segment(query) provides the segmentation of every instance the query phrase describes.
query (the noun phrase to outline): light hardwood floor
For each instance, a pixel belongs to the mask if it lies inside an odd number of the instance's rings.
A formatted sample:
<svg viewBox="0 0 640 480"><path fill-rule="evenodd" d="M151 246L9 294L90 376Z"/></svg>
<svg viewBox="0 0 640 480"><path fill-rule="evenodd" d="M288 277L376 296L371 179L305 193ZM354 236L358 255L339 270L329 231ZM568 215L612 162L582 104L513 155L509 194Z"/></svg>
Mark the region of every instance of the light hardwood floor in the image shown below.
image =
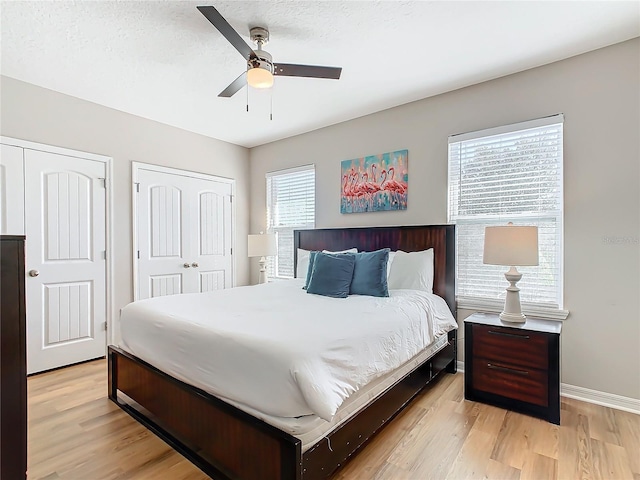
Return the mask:
<svg viewBox="0 0 640 480"><path fill-rule="evenodd" d="M423 393L335 476L332 480L403 479L597 479L625 479L640 480L640 416L569 399L562 400L561 426L482 404L465 401L463 395L463 374L446 375ZM207 478L203 473L107 399L107 380L106 361L100 360L31 377L28 381L29 423L29 480L46 479L100 480L105 479L141 479L194 480Z"/></svg>

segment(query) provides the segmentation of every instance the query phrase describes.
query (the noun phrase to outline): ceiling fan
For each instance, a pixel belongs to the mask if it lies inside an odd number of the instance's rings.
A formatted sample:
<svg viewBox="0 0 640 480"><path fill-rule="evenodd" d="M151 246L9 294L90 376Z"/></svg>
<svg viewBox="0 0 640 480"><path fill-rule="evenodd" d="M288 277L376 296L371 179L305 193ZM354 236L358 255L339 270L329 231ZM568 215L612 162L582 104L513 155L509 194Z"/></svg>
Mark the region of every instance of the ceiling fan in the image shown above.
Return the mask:
<svg viewBox="0 0 640 480"><path fill-rule="evenodd" d="M231 97L247 83L256 88L268 88L273 85L274 75L283 76L320 78L327 79L340 79L342 67L335 67L277 63L273 63L271 55L261 48L269 42L269 31L262 27L255 27L250 29L250 37L257 45L255 52L241 37L218 11L212 6L198 6L197 8L230 43L237 49L247 62L247 69L217 96L222 97Z"/></svg>

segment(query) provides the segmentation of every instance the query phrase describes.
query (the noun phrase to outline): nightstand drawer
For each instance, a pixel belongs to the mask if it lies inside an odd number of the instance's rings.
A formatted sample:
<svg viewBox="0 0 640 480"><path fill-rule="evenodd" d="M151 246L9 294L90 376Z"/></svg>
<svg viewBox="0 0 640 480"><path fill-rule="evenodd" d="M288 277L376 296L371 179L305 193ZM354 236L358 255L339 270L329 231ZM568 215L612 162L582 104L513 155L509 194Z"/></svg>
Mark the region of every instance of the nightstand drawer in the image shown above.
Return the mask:
<svg viewBox="0 0 640 480"><path fill-rule="evenodd" d="M511 328L473 324L474 341L473 348L473 356L498 361L497 363L547 370L548 365L548 343L547 336L541 333Z"/></svg>
<svg viewBox="0 0 640 480"><path fill-rule="evenodd" d="M544 407L548 406L548 376L545 371L510 365L476 357L473 361L473 374L472 385L474 389L530 403Z"/></svg>

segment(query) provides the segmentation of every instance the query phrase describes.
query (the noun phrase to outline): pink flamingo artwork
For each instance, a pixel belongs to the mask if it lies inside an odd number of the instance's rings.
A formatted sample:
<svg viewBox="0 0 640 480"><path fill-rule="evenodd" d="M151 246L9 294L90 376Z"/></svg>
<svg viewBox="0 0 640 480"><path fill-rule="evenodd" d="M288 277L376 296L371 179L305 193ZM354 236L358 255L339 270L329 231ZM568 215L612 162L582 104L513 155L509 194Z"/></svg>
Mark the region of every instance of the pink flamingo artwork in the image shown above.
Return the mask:
<svg viewBox="0 0 640 480"><path fill-rule="evenodd" d="M406 192L407 186L399 182L394 179L395 173L395 169L393 166L388 169L388 173L390 174L391 178L387 182L385 186L386 189L392 190L398 193L402 193Z"/></svg>
<svg viewBox="0 0 640 480"><path fill-rule="evenodd" d="M372 155L343 161L341 165L342 176L341 207L341 213L358 213L389 210L403 210L407 208L408 179L408 150L400 150L377 155Z"/></svg>

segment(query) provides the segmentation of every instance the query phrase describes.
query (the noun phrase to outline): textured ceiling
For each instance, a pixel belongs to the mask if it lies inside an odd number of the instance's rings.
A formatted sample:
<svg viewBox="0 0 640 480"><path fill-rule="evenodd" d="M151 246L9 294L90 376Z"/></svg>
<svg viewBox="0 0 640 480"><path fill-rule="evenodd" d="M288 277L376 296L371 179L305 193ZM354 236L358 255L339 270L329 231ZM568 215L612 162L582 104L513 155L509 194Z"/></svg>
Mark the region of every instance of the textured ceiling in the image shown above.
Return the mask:
<svg viewBox="0 0 640 480"><path fill-rule="evenodd" d="M555 61L640 35L640 1L603 1L459 2L433 1L260 1L183 1L1 1L2 74L123 111L247 147L255 146L447 91ZM302 63L344 67L340 81L278 77L272 91L249 90L250 112L246 113L246 87L230 99L216 96L246 68L243 58L197 10L196 5L214 5L249 44L248 31L251 26L266 26L272 37L266 48L279 63ZM273 120L269 120L270 102L273 106Z"/></svg>

